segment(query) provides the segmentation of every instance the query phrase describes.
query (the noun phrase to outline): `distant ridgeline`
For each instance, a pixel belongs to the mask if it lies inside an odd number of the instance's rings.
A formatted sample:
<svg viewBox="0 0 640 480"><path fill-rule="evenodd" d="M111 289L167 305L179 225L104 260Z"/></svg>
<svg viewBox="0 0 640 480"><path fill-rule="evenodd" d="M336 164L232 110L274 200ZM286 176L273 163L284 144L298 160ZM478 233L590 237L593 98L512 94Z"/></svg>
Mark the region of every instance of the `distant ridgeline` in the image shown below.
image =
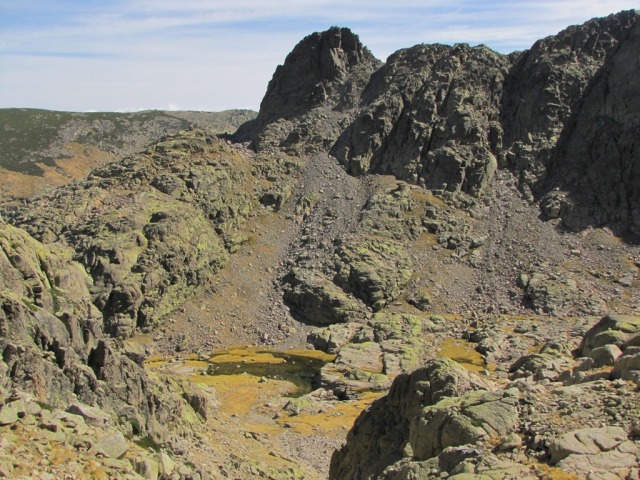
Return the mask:
<svg viewBox="0 0 640 480"><path fill-rule="evenodd" d="M241 124L255 117L256 113L248 110L231 110L223 112L178 112L146 111L131 113L116 113L96 112L80 113L31 109L13 109L0 109L0 146L0 204L30 197L43 190L65 184L74 179L86 176L91 169L144 149L148 144L165 136L191 127L204 128L215 133L231 133Z"/></svg>

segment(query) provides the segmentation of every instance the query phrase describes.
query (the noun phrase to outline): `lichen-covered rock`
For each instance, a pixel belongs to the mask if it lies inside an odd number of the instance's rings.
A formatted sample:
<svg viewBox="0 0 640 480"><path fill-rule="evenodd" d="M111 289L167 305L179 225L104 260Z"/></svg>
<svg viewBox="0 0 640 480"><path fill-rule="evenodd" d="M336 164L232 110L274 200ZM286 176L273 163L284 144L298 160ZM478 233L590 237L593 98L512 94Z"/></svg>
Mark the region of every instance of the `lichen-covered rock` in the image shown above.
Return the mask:
<svg viewBox="0 0 640 480"><path fill-rule="evenodd" d="M569 432L553 440L550 446L551 461L554 465L591 478L628 478L634 468L638 466L637 459L640 454L640 445L629 438L627 433L624 429L617 427L604 427L600 428L583 429Z"/></svg>
<svg viewBox="0 0 640 480"><path fill-rule="evenodd" d="M519 425L518 403L519 394L517 390L508 390L500 392L492 392L484 391L468 392L459 397L443 399L434 405L426 407L421 412L411 423L409 439L414 458L418 460L426 460L437 455L447 447L463 445L471 445L507 434L515 430Z"/></svg>
<svg viewBox="0 0 640 480"><path fill-rule="evenodd" d="M253 166L239 153L224 142L202 131L192 130L162 140L149 147L147 151L95 170L86 180L62 188L48 196L33 201L28 207L12 213L12 222L25 228L37 238L72 247L73 258L82 264L92 277L91 293L94 303L105 315L105 330L114 336L128 338L137 328L149 330L200 288L208 284L227 261L228 255L225 246L231 249L239 227L257 202L249 193L253 188L253 176L262 176L259 158ZM269 171L270 179L280 179L278 171L287 168L286 162L274 160L274 166ZM283 189L289 183L282 182Z"/></svg>
<svg viewBox="0 0 640 480"><path fill-rule="evenodd" d="M445 472L447 479L460 480L498 480L507 479L530 480L537 480L541 477L536 473L533 467L528 466L468 447L448 447L438 457L422 462L405 459L389 467L377 478L381 480L435 480L442 478L441 474Z"/></svg>
<svg viewBox="0 0 640 480"><path fill-rule="evenodd" d="M297 316L303 321L318 325L329 325L335 323L343 323L351 321L356 321L365 317L365 309L361 302L349 295L323 275L301 268L294 267L284 279L285 292L284 299L292 308L292 313Z"/></svg>
<svg viewBox="0 0 640 480"><path fill-rule="evenodd" d="M564 370L572 364L572 359L567 348L555 343L548 343L543 346L538 353L521 357L513 363L509 369L509 372L512 379L532 377L539 381L545 379L555 379Z"/></svg>
<svg viewBox="0 0 640 480"><path fill-rule="evenodd" d="M595 349L609 345L614 345L624 350L625 344L640 332L640 317L637 316L619 315L612 314L604 317L586 333L579 349L580 356L589 356Z"/></svg>
<svg viewBox="0 0 640 480"><path fill-rule="evenodd" d="M193 414L184 414L193 408L185 404L178 385L162 385L163 381L150 379L141 365L122 354L118 346L103 334L104 318L92 303L90 291L92 280L80 265L72 260L72 252L61 246L47 246L32 238L24 231L0 221L0 350L2 357L0 364L0 391L19 389L28 392L37 401L78 414L93 427L119 429L128 434L134 433L151 437L162 443L168 437L167 422L176 431L190 431L198 421ZM60 435L55 441L65 441Z"/></svg>
<svg viewBox="0 0 640 480"><path fill-rule="evenodd" d="M574 280L568 279L562 280L550 277L541 273L535 273L529 278L524 290L524 300L533 309L537 311L557 315L566 314L572 309L578 298L578 288Z"/></svg>
<svg viewBox="0 0 640 480"><path fill-rule="evenodd" d="M94 444L93 448L97 454L101 454L108 458L119 458L125 454L130 447L123 435L119 432L115 432L100 439Z"/></svg>
<svg viewBox="0 0 640 480"><path fill-rule="evenodd" d="M347 323L345 324L333 324L324 328L317 328L311 331L307 338L308 343L312 344L315 348L330 353L334 353L353 339L356 334L363 326L357 323Z"/></svg>
<svg viewBox="0 0 640 480"><path fill-rule="evenodd" d="M384 371L382 350L380 344L373 342L365 342L363 343L351 343L342 347L337 354L335 361L322 367L320 374L320 386L326 390L332 391L338 398L353 398L363 391L377 391L389 389L391 381Z"/></svg>
<svg viewBox="0 0 640 480"><path fill-rule="evenodd" d="M616 359L612 373L613 378L618 378L632 381L640 387L640 351L632 354L623 355Z"/></svg>
<svg viewBox="0 0 640 480"><path fill-rule="evenodd" d="M357 242L349 243L338 248L337 255L339 259L334 282L363 301L375 311L379 310L399 296L408 283L411 277L411 261L400 244L395 242L386 242L375 240L365 240Z"/></svg>
<svg viewBox="0 0 640 480"><path fill-rule="evenodd" d="M640 92L635 70L630 66L640 46L640 28L637 11L628 11L602 19L595 19L581 27L581 40L576 42L575 30L571 29L557 39L564 43L557 54L580 58L580 62L569 69L563 69L561 76L572 76L572 81L558 82L560 92L565 90L567 97L558 101L549 100L559 112L551 112L552 119L563 116L561 112L570 105L570 112L575 121L573 128L564 130L557 139L556 150L551 152L547 170L550 178L542 192L549 192L553 186L566 194L566 201L559 213L565 225L573 229L581 229L590 224L621 224L636 232L640 231L640 157L635 146L640 122L636 113L640 107L638 100ZM583 102L575 102L577 92L571 91L579 87Z"/></svg>
<svg viewBox="0 0 640 480"><path fill-rule="evenodd" d="M480 378L464 369L448 358L428 362L426 366L410 374L399 375L393 383L388 395L374 402L369 409L363 412L348 435L346 445L333 454L329 478L333 479L352 478L370 478L381 473L385 468L404 457L409 443L409 435L411 422L422 410L425 406L436 404L446 397L456 397L468 391L486 388L487 383Z"/></svg>
<svg viewBox="0 0 640 480"><path fill-rule="evenodd" d="M407 314L383 312L378 312L370 319L369 324L372 328L373 337L380 346L383 353L382 360L385 374L396 376L401 373L408 373L418 366L420 361L424 357L429 345L425 345L424 337L434 325L429 318Z"/></svg>
<svg viewBox="0 0 640 480"><path fill-rule="evenodd" d="M622 351L615 345L608 344L602 347L599 347L592 350L589 355L589 358L593 360L593 365L595 369L600 367L614 365L615 361L622 355Z"/></svg>
<svg viewBox="0 0 640 480"><path fill-rule="evenodd" d="M399 181L395 187L374 194L369 198L364 206L360 223L361 227L367 234L386 237L401 241L410 238L415 238L422 232L422 222L419 204L414 197L423 192L420 188Z"/></svg>

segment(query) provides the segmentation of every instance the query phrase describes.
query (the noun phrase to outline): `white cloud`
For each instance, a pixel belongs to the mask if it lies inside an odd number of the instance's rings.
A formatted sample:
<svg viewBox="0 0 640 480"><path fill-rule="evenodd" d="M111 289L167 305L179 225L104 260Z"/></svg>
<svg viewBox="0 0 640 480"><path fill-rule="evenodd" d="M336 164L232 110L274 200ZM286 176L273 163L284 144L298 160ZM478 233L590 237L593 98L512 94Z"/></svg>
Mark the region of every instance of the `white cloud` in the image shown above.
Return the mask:
<svg viewBox="0 0 640 480"><path fill-rule="evenodd" d="M77 110L114 110L127 106L132 109L175 106L181 108L218 110L235 107L257 108L275 67L304 35L334 25L351 26L375 55L383 59L397 49L420 43L483 43L502 52L530 47L536 39L555 33L570 24L582 23L589 18L635 7L632 0L574 0L498 1L476 2L469 0L428 1L402 0L392 3L380 0L341 2L334 0L281 0L277 2L256 0L215 1L205 0L118 0L107 3L87 2L82 6L50 0L46 5L34 0L8 3L0 0L5 17L19 19L22 7L24 21L5 20L0 35L0 106L25 106ZM41 14L36 25L30 25L28 11L38 8Z"/></svg>

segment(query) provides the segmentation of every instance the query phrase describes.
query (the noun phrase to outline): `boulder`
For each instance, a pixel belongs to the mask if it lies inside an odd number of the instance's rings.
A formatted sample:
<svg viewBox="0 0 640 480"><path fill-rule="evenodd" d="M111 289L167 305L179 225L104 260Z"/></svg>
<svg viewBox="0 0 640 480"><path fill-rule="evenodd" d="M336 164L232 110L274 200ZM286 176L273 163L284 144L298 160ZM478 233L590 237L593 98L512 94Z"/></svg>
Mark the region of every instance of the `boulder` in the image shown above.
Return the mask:
<svg viewBox="0 0 640 480"><path fill-rule="evenodd" d="M604 346L593 349L589 354L589 358L594 359L593 368L597 368L605 366L609 366L614 365L616 359L622 355L622 352L618 346L609 344Z"/></svg>
<svg viewBox="0 0 640 480"><path fill-rule="evenodd" d="M521 357L510 366L509 371L512 379L523 378L531 376L537 380L550 379L554 379L571 365L572 360L566 348L556 343L548 343L541 348L539 353Z"/></svg>
<svg viewBox="0 0 640 480"><path fill-rule="evenodd" d="M421 413L412 421L409 436L414 458L421 460L426 460L437 455L447 447L463 445L472 445L480 441L484 441L509 434L516 429L519 423L518 404L519 395L517 390L509 390L501 392L490 392L484 391L468 392L457 398L446 398L431 406L425 407Z"/></svg>
<svg viewBox="0 0 640 480"><path fill-rule="evenodd" d="M316 328L311 331L307 338L307 342L313 345L317 349L330 353L336 353L342 347L350 342L362 327L362 324L352 323L334 324L324 328Z"/></svg>
<svg viewBox="0 0 640 480"><path fill-rule="evenodd" d="M551 462L558 467L596 479L621 478L626 478L637 464L637 457L640 453L640 446L635 442L629 440L627 432L619 427L610 426L599 428L590 428L572 431L552 440L550 446Z"/></svg>
<svg viewBox="0 0 640 480"><path fill-rule="evenodd" d="M295 267L284 279L284 300L292 307L292 313L305 322L318 325L329 325L335 323L344 323L357 320L365 316L364 306L357 300L349 295L322 274Z"/></svg>
<svg viewBox="0 0 640 480"><path fill-rule="evenodd" d="M629 342L639 334L640 330L640 316L618 315L611 314L604 317L595 325L587 331L579 348L579 355L584 356L588 356L595 349L609 345L615 345L620 348L624 348L626 342Z"/></svg>
<svg viewBox="0 0 640 480"><path fill-rule="evenodd" d="M359 416L347 437L347 444L332 455L329 478L333 479L356 478L356 472L362 479L380 474L385 468L404 457L408 448L410 431L413 420L425 406L433 405L448 398L462 395L468 391L485 389L488 385L486 381L466 370L454 361L447 359L440 359L427 362L425 366L409 374L399 375L394 381L387 396L383 397L375 402Z"/></svg>
<svg viewBox="0 0 640 480"><path fill-rule="evenodd" d="M155 455L155 459L158 465L158 471L161 478L169 478L173 472L177 464L165 453L161 452Z"/></svg>
<svg viewBox="0 0 640 480"><path fill-rule="evenodd" d="M612 374L613 378L618 378L635 382L640 387L640 353L636 353L634 354L620 356L615 362Z"/></svg>
<svg viewBox="0 0 640 480"><path fill-rule="evenodd" d="M21 399L9 402L0 407L0 425L9 425L14 423L18 421L18 419L25 415L26 409L25 402Z"/></svg>
<svg viewBox="0 0 640 480"><path fill-rule="evenodd" d="M337 272L334 278L335 283L361 300L376 312L398 297L407 285L411 276L411 261L400 244L396 242L386 242L375 240L364 240L364 241L349 243L339 248L337 252L338 260Z"/></svg>
<svg viewBox="0 0 640 480"><path fill-rule="evenodd" d="M131 460L131 462L136 472L143 478L147 480L158 480L159 476L159 466L157 462L148 458L142 458L138 457Z"/></svg>
<svg viewBox="0 0 640 480"><path fill-rule="evenodd" d="M130 447L124 436L120 431L115 433L109 434L97 440L94 444L92 448L95 453L99 455L102 455L108 458L121 458L130 448Z"/></svg>
<svg viewBox="0 0 640 480"><path fill-rule="evenodd" d="M82 417L86 423L95 427L103 427L108 426L111 420L110 416L100 408L78 403L74 403L67 408L68 412Z"/></svg>

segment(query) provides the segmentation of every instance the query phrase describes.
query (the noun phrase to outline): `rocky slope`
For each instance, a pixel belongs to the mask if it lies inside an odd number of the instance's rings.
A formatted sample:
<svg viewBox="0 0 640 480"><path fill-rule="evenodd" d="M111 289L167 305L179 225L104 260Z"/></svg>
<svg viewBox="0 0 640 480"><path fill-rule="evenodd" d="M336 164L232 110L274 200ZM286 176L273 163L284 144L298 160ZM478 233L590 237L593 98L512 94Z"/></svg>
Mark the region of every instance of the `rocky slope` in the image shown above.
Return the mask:
<svg viewBox="0 0 640 480"><path fill-rule="evenodd" d="M388 395L375 403L359 417L349 435L345 446L333 456L330 478L383 478L387 479L440 478L445 471L448 478L552 478L564 471L573 474L575 478L636 478L640 472L638 435L640 400L637 391L640 369L638 347L640 317L607 316L587 332L573 359L559 344L546 344L538 353L522 357L510 366L510 384L500 385L465 370L450 360L431 361L422 368L396 379Z"/></svg>
<svg viewBox="0 0 640 480"><path fill-rule="evenodd" d="M85 461L69 467L82 476L106 466L95 455L114 459L133 447L133 440L126 442L123 432L131 439L149 438L158 444L174 444L181 434L197 427L205 410L194 410L187 399L199 398L202 406L206 404L207 395L190 386L182 386L170 379L149 377L142 366L144 351L116 343L104 333L102 313L92 304L90 293L91 280L82 267L71 259L71 251L61 246L47 247L21 230L1 222L0 227L2 278L0 293L0 348L2 352L0 394L3 405L0 409L0 426L3 430L3 453L0 466L3 476L25 478L33 473L28 458L42 459L45 450L48 463L41 463L44 472L57 465L53 458L64 454L75 460L75 452L89 451ZM41 438L44 450L34 451L30 438ZM62 468L57 473L70 473ZM143 451L137 457L146 458Z"/></svg>
<svg viewBox="0 0 640 480"><path fill-rule="evenodd" d="M638 13L626 12L571 28L537 43L530 51L503 56L485 47L422 45L397 52L381 65L348 29L335 28L305 37L275 72L256 119L240 127L234 143L201 129L189 129L160 139L139 152L93 171L88 177L3 211L2 319L4 429L12 434L1 445L0 468L24 476L24 465L11 460L11 454L34 458L46 451L41 474L87 474L96 465L109 475L179 478L637 478L639 465L638 322L640 315L640 251L637 240L638 132L633 105L638 84L629 67L638 52ZM61 454L81 459L67 470L55 470ZM113 456L100 452L101 438L112 438ZM92 425L90 405L98 405L103 424ZM379 397L359 418L344 442L355 415ZM28 445L27 438L44 439L40 448ZM150 441L158 453L140 449Z"/></svg>

